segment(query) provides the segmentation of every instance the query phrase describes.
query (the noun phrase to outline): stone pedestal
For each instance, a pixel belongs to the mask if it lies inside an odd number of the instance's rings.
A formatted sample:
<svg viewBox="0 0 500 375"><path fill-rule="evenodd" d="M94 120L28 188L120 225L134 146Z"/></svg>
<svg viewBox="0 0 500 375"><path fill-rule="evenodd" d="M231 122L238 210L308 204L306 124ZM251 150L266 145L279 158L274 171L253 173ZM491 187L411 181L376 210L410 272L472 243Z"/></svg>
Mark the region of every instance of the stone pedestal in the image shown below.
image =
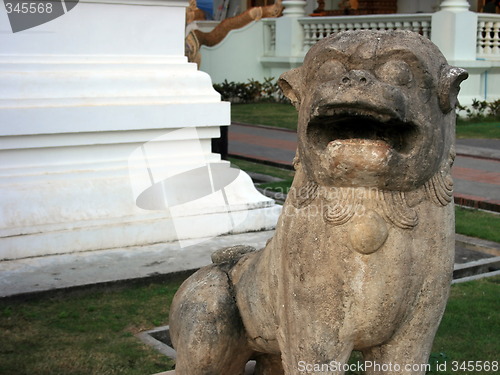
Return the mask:
<svg viewBox="0 0 500 375"><path fill-rule="evenodd" d="M180 248L220 234L259 230L274 227L279 209L274 203L257 192L246 174L233 169L216 154L211 152L211 139L219 136L219 126L230 124L230 108L213 89L208 75L198 71L184 56L184 14L188 1L148 0L81 0L71 11L52 21L28 30L12 33L6 12L0 13L0 161L0 259L10 259L72 252L146 245L177 240Z"/></svg>

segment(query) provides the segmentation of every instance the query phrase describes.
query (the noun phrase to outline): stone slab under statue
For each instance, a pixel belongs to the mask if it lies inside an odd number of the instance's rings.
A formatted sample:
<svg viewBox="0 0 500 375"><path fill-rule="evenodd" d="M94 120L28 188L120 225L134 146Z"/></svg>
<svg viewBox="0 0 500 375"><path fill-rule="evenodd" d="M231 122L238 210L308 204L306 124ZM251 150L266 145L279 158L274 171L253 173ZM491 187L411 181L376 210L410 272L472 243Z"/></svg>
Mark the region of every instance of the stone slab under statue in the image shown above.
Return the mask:
<svg viewBox="0 0 500 375"><path fill-rule="evenodd" d="M214 264L201 269L183 283L172 302L170 320L170 334L177 353L176 375L217 374L242 374L246 362L252 358L257 361L256 374L344 374L344 366L353 350L361 351L366 362L394 365L389 369L367 368L365 374L425 374L410 365L427 364L434 336L445 308L452 276L454 253L454 215L450 169L454 160L455 116L454 109L460 84L467 76L465 70L449 66L437 47L416 33L405 31L356 31L336 34L321 40L307 54L303 66L283 74L279 80L280 88L298 109L298 149L294 163L296 174L272 239L259 251L241 247L218 251L213 257Z"/></svg>

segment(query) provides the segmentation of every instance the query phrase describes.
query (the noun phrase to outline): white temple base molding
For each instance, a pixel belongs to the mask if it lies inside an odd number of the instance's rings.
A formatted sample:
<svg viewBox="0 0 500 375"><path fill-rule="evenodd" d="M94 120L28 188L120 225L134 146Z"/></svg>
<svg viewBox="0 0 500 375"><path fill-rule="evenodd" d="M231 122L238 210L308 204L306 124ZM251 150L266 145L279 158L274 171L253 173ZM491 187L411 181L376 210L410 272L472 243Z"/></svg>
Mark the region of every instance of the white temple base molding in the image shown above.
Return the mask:
<svg viewBox="0 0 500 375"><path fill-rule="evenodd" d="M151 196L149 204L142 208L139 196L155 184L170 179L203 165L229 169L229 163L220 160L220 155L210 153L210 139L218 136L219 127L208 126L198 128L133 130L29 135L3 135L0 157L10 162L0 168L0 259L12 259L84 251L139 246L164 242L179 241L181 247L186 247L196 239L216 236L229 233L240 233L274 228L281 207L256 191L248 174L232 168L235 178L222 188L213 186L207 181L203 192L185 202L165 202L162 196ZM186 191L200 189L200 180L194 181L198 185L193 185L189 179L179 180Z"/></svg>
<svg viewBox="0 0 500 375"><path fill-rule="evenodd" d="M273 229L281 208L268 200L262 200L260 196L249 189L251 182L246 174L242 174L227 190L251 193L245 199L228 206L214 206L218 197L207 199L201 213L191 211L179 212L184 208L178 207L174 212L162 210L152 211L133 207L133 199L128 176L102 177L91 176L87 173L82 173L78 176L63 175L59 179L48 180L40 178L31 178L31 182L20 185L1 186L3 204L8 199L8 206L3 209L11 223L3 223L0 232L1 259L12 259L95 250L132 247L167 242L178 241L181 248L224 234Z"/></svg>
<svg viewBox="0 0 500 375"><path fill-rule="evenodd" d="M219 123L228 123L229 103L185 103L184 104L72 107L0 108L0 116L11 124L26 124L2 128L0 157L6 161L0 168L0 259L11 259L94 250L140 246L164 242L178 241L180 247L186 247L202 238L213 237L223 234L273 229L281 208L256 191L250 178L242 171L231 169L235 178L218 187L216 176L212 176L213 181L181 179L173 195L200 189L200 182L206 189L185 202L165 202L162 196L151 196L147 205L141 204L140 195L156 184L209 164L214 170L229 169L229 163L220 160L220 155L211 153L211 139L220 136ZM44 130L42 134L36 134L37 127Z"/></svg>

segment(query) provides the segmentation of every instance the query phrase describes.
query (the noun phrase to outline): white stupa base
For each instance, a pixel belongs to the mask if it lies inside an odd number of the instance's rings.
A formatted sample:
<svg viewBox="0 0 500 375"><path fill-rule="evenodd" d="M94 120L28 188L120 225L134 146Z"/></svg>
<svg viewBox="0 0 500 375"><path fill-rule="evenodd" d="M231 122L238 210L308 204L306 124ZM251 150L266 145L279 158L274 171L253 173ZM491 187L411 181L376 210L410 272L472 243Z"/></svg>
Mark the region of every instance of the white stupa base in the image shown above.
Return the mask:
<svg viewBox="0 0 500 375"><path fill-rule="evenodd" d="M6 204L10 207L9 223L3 222L0 232L1 259L15 259L83 251L121 248L178 241L181 248L224 234L273 229L281 208L256 193L247 174L242 173L226 190L229 196L234 192L245 193L245 200L233 199L231 206L217 205L220 200L217 194L190 203L191 206L199 204L203 210L184 210L181 206L171 210L143 210L134 206L130 183L125 171L114 170L111 178L108 172L101 176L91 172L65 173L51 179L40 177L18 176L24 182L20 185L11 180L11 184L1 183L2 205Z"/></svg>
<svg viewBox="0 0 500 375"><path fill-rule="evenodd" d="M12 33L6 12L0 13L0 161L0 259L15 259L96 250L133 247L176 241L183 247L199 240L225 234L274 228L280 209L274 202L256 191L247 174L230 169L227 163L211 152L211 140L220 136L219 126L230 124L230 108L213 88L210 77L188 62L184 54L184 17L187 0L81 0L74 8L57 19L25 31Z"/></svg>
<svg viewBox="0 0 500 375"><path fill-rule="evenodd" d="M180 175L180 171L193 170L193 161L204 163L229 169L229 163L220 160L220 155L202 152L212 138L218 135L219 127L209 126L203 128L140 130L108 132L92 132L52 135L3 136L5 148L0 152L3 160L9 160L11 164L0 167L0 259L13 259L75 252L140 246L165 242L178 241L183 248L204 239L224 234L273 229L276 223L281 207L256 191L249 176L242 171L235 170L236 177L226 185L203 192L185 202L169 204L162 195L150 195L147 204L141 203L140 196L157 182ZM187 179L181 181L186 191L200 190L200 182ZM147 170L137 165L137 150L147 157ZM155 147L167 151L155 158ZM179 148L191 151L191 156L181 155ZM186 138L194 133L198 137Z"/></svg>

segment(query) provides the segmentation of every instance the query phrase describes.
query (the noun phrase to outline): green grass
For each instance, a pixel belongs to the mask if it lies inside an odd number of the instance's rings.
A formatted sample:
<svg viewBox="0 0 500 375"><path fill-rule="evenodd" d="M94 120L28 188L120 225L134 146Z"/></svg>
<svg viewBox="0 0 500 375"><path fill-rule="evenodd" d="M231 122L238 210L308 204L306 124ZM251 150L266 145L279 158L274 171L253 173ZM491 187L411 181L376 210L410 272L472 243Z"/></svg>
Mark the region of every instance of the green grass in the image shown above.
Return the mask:
<svg viewBox="0 0 500 375"><path fill-rule="evenodd" d="M295 109L291 104L273 103L254 103L250 104L232 104L231 109L232 121L252 124L272 126L296 130L297 124L297 113ZM456 129L457 138L473 138L500 139L500 122L483 120L477 121L469 121L459 120Z"/></svg>
<svg viewBox="0 0 500 375"><path fill-rule="evenodd" d="M456 128L456 132L457 138L471 138L494 139L500 139L500 122L496 121L475 122L463 121L458 121Z"/></svg>
<svg viewBox="0 0 500 375"><path fill-rule="evenodd" d="M101 290L64 294L49 298L21 302L0 300L0 375L21 375L25 374L48 375L88 375L92 374L105 375L123 374L130 375L141 375L152 374L171 369L174 362L141 342L133 335L141 331L167 324L170 301L182 280L175 280L164 284L153 284L106 290Z"/></svg>
<svg viewBox="0 0 500 375"><path fill-rule="evenodd" d="M0 374L5 375L106 375L110 374L131 375L147 375L171 369L174 363L138 340L133 334L150 328L168 323L168 312L172 297L180 284L180 279L167 282L102 290L62 293L55 297L34 299L30 301L16 301L0 300ZM500 277L453 285L451 295L445 314L434 343L433 354L448 359L448 370L452 361L483 360L497 360L500 350L498 336L500 329L500 305L498 297L500 290ZM441 375L462 375L466 372L438 372ZM473 374L488 374L485 372L476 372Z"/></svg>
<svg viewBox="0 0 500 375"><path fill-rule="evenodd" d="M275 103L266 103L236 104L231 104L231 115L232 121L260 125L272 126L294 130L297 130L297 112L291 104Z"/></svg>
<svg viewBox="0 0 500 375"><path fill-rule="evenodd" d="M232 164L236 165L236 166L245 171L259 173L283 179L283 181L274 182L266 183L262 183L258 184L258 188L266 189L270 191L283 193L286 194L288 193L293 180L294 175L294 171L270 166L264 164L256 163L244 160L235 158L229 158Z"/></svg>
<svg viewBox="0 0 500 375"><path fill-rule="evenodd" d="M444 353L443 357L447 358L447 371L435 373L441 375L478 374L490 374L499 372L486 371L470 372L461 370L456 372L451 371L452 361L491 361L500 361L500 341L498 337L500 330L500 301L498 297L500 293L500 277L494 277L471 282L457 284L452 287L450 298L447 305L446 311L436 336L433 347L433 354Z"/></svg>
<svg viewBox="0 0 500 375"><path fill-rule="evenodd" d="M455 209L456 215L456 232L462 234L497 242L500 242L500 215L478 210L459 207Z"/></svg>

